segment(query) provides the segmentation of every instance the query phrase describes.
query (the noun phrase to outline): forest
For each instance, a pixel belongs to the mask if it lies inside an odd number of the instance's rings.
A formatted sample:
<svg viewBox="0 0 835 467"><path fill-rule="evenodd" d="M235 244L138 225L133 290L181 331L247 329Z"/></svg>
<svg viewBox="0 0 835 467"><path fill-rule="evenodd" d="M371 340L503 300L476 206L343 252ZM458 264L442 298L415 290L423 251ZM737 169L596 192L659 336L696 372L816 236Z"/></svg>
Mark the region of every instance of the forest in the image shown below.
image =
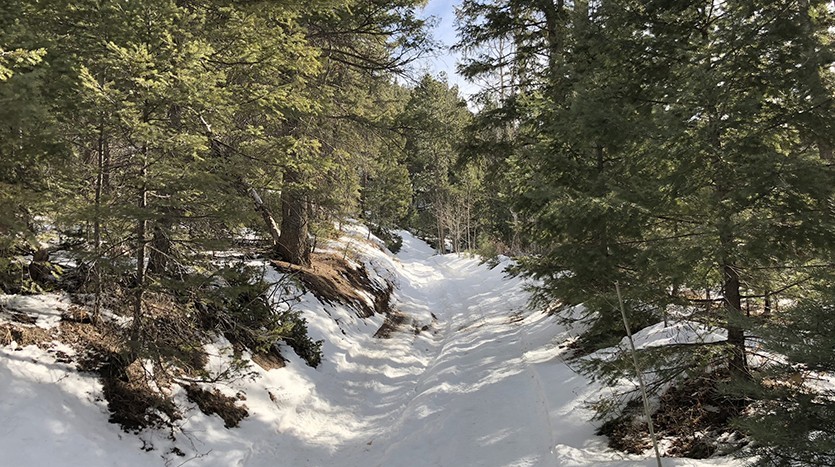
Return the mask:
<svg viewBox="0 0 835 467"><path fill-rule="evenodd" d="M322 358L321 343L307 335L305 318L291 309L277 315L257 299L267 288L242 262L221 262L213 252L232 251L281 263L287 270L313 270L315 255L350 220L362 221L395 254L402 244L401 228L429 242L439 253L474 254L495 265L511 257L506 273L530 280L533 307L547 310L555 326L581 323L584 331L570 344L577 371L607 387L642 373L660 425L703 423L741 434L745 454L763 465L835 465L835 4L821 0L462 0L456 8L458 71L481 89L467 100L446 76L418 71L419 60L440 50L420 0L4 0L0 12L0 296L64 291L84 297L85 319L112 330L111 353L97 371L123 376L137 360L168 359L188 368L197 328L218 328L250 349L267 352L278 340L287 343L315 367ZM595 406L603 431L622 450L646 449L640 391L635 389ZM612 355L599 352L623 342L626 320L633 331L684 322L717 332L722 338L645 347ZM673 388L696 391L712 409L677 418L664 408ZM171 345L164 326L193 330ZM122 329L112 329L111 312L127 320Z"/></svg>

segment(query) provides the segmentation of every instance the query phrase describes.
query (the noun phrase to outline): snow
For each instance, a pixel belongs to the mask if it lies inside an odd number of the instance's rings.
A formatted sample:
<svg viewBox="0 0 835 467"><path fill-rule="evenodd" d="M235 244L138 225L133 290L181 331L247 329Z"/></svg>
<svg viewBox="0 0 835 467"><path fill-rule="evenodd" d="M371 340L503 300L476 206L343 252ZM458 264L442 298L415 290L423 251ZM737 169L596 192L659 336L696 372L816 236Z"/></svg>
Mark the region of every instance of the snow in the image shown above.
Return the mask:
<svg viewBox="0 0 835 467"><path fill-rule="evenodd" d="M78 373L68 365L57 362L52 354L31 345L18 351L0 347L0 393L4 394L0 402L0 448L3 453L0 466L32 466L67 465L69 461L90 465L102 466L163 464L159 454L141 451L142 441L135 437L121 433L115 425L108 424L106 404L96 397L102 390L94 377Z"/></svg>
<svg viewBox="0 0 835 467"><path fill-rule="evenodd" d="M712 327L696 322L684 320L667 324L657 323L641 330L632 336L637 349L642 349L670 345L705 343L721 342L727 340L727 332L723 329ZM620 348L626 348L628 344L627 337L620 344Z"/></svg>
<svg viewBox="0 0 835 467"><path fill-rule="evenodd" d="M60 321L62 313L68 310L70 303L69 297L56 294L42 294L40 295L0 295L0 309L4 309L12 312L22 313L30 316L36 318L36 326L47 329L57 326Z"/></svg>
<svg viewBox="0 0 835 467"><path fill-rule="evenodd" d="M652 466L656 461L648 455L631 456L608 449L605 438L596 436L585 401L602 391L563 362L565 343L574 336L545 313L527 309L528 296L521 279L504 277L502 265L492 269L467 255L437 255L428 245L403 230L403 250L395 257L362 240L369 234L361 225L349 224L341 246L350 245L354 257L397 285L394 308L410 318L410 324L387 339L372 338L384 317L358 318L352 309L321 304L308 293L295 306L304 311L312 339L324 339L324 360L317 370L309 367L288 348L284 353L290 360L285 368L266 371L254 365L239 378L216 387L229 396L244 392L250 415L235 429L225 429L219 416L206 416L188 401L182 388L175 389L175 399L187 409L176 433L148 430L137 435L122 433L116 425L109 424L100 384L92 376L76 372L72 364L57 363L52 353L32 346L16 351L0 347L0 405L2 465L173 466L435 466ZM230 369L232 348L222 339L206 347L210 357L208 371L216 374ZM679 332L652 328L635 334L642 346L665 339L679 342ZM664 466L734 465L727 457L709 460L664 459ZM37 309L48 318L64 305L55 298L21 305ZM185 455L174 455L174 446Z"/></svg>

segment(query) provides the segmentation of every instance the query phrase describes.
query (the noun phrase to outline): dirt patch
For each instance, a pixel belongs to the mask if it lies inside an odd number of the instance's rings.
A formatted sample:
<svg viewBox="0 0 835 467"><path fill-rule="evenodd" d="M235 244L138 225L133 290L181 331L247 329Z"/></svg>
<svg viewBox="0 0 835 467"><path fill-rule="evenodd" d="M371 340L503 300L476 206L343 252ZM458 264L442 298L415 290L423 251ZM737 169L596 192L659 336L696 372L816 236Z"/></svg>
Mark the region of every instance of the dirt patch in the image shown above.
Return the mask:
<svg viewBox="0 0 835 467"><path fill-rule="evenodd" d="M91 313L77 306L71 306L67 311L61 314L61 320L71 322L82 324L90 324L94 321Z"/></svg>
<svg viewBox="0 0 835 467"><path fill-rule="evenodd" d="M121 335L123 331L113 323L103 322L97 325L63 320L58 328L57 338L73 348L79 354L79 368L83 371L96 372L108 355L117 354L124 344Z"/></svg>
<svg viewBox="0 0 835 467"><path fill-rule="evenodd" d="M722 375L711 375L686 380L663 394L660 400L660 408L652 417L655 430L658 438L672 439L672 443L666 452L666 456L702 459L715 455L719 449L728 449L719 439L735 441L742 438L730 425L731 420L740 414L745 406L743 402L729 398L718 391L718 386L722 380ZM635 454L643 453L652 447L647 427L644 421L642 403L637 400L627 405L622 416L606 423L598 430L598 434L607 435L610 440L609 444L612 448Z"/></svg>
<svg viewBox="0 0 835 467"><path fill-rule="evenodd" d="M30 325L17 325L13 323L4 323L0 325L0 345L5 346L9 345L13 342L16 342L19 348L25 347L31 345L36 345L43 349L49 348L49 344L55 339L54 331Z"/></svg>
<svg viewBox="0 0 835 467"><path fill-rule="evenodd" d="M407 320L407 316L399 312L395 312L387 315L385 320L381 327L376 331L373 337L378 338L390 338L393 332L402 327Z"/></svg>
<svg viewBox="0 0 835 467"><path fill-rule="evenodd" d="M241 393L236 397L225 396L218 390L209 391L201 388L194 383L185 387L189 400L195 403L200 409L204 413L208 415L216 414L221 417L224 421L226 428L230 428L237 427L241 421L249 415L248 408L244 405L237 405L236 403L245 399Z"/></svg>
<svg viewBox="0 0 835 467"><path fill-rule="evenodd" d="M278 349L274 347L268 352L254 352L251 357L252 361L267 371L274 369L282 368L286 366L286 361Z"/></svg>
<svg viewBox="0 0 835 467"><path fill-rule="evenodd" d="M181 419L181 415L171 398L151 387L149 376L138 360L126 365L118 356L111 356L104 365L99 368L104 395L111 413L109 421L119 425L126 431L138 432L146 428L159 428L170 427L174 421Z"/></svg>
<svg viewBox="0 0 835 467"><path fill-rule="evenodd" d="M323 303L333 304L340 303L350 306L356 310L359 317L365 318L378 314L388 314L390 310L390 298L393 291L393 285L388 283L386 287L381 287L370 278L366 269L362 266L355 268L346 261L339 257L331 254L311 254L311 267L302 267L282 261L273 260L273 264L279 271L296 275L305 288L312 292ZM357 290L367 291L372 296L373 305L358 294Z"/></svg>
<svg viewBox="0 0 835 467"><path fill-rule="evenodd" d="M29 315L24 313L16 312L11 312L10 315L13 321L24 324L35 325L37 321L37 317Z"/></svg>
<svg viewBox="0 0 835 467"><path fill-rule="evenodd" d="M75 349L78 355L77 360L79 370L97 374L102 385L103 395L110 412L109 422L118 424L124 431L137 432L147 428L158 428L169 427L182 416L169 396L161 391L169 382L165 371L157 372L144 367L141 360L131 358L125 353L126 345L125 330L115 323L102 320L98 323L87 321L79 309L78 320L68 318L62 319L57 335L60 340Z"/></svg>
<svg viewBox="0 0 835 467"><path fill-rule="evenodd" d="M201 344L210 340L208 333L201 328L198 320L176 304L157 301L158 306L150 307L146 314L143 329L143 339L149 344L146 352L150 358L157 362L165 362L166 369L178 376L182 374L193 376L200 374L209 360Z"/></svg>

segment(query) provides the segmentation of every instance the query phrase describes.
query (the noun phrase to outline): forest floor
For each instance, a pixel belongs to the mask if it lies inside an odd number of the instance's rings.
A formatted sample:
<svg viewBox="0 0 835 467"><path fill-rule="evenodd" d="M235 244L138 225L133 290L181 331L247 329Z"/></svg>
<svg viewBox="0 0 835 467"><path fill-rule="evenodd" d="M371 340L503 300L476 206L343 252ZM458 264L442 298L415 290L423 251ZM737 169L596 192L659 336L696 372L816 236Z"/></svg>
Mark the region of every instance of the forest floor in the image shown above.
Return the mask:
<svg viewBox="0 0 835 467"><path fill-rule="evenodd" d="M324 339L324 361L314 370L290 351L284 352L288 360L286 367L268 370L253 366L246 376L211 387L239 399L251 415L229 430L219 416L203 414L189 398L186 386L174 388L174 398L186 411L174 430L147 429L137 434L121 432L118 426L109 423L100 382L91 374L79 372L70 358L73 349L60 342L37 346L14 342L0 347L0 451L0 465L243 466L655 466L649 452L635 456L610 449L606 438L598 435L586 403L604 390L576 372L564 361L573 332L557 325L546 313L529 310L523 280L505 277L501 266L491 269L472 256L436 255L428 245L403 231L403 248L396 258L359 240L366 232L356 225L350 242L357 259L395 285L391 313L362 318L342 305L323 304L309 293L300 301L313 339ZM2 306L37 318L36 326L49 329L69 303L61 296L5 297ZM221 339L205 348L209 354L208 369L220 373L230 366L231 347ZM664 466L736 465L730 458L701 459L664 459Z"/></svg>

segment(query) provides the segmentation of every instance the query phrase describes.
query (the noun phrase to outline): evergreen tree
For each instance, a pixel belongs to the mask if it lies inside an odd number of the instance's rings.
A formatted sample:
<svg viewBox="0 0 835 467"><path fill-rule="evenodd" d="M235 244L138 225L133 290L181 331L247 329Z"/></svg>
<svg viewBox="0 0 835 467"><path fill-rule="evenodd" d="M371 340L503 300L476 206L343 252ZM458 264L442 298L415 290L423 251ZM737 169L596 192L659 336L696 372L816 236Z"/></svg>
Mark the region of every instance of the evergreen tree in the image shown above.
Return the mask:
<svg viewBox="0 0 835 467"><path fill-rule="evenodd" d="M449 214L456 204L452 194L453 172L454 166L460 157L459 147L463 139L463 131L471 115L459 94L457 87L451 87L443 81L426 74L413 90L401 118L401 124L406 130L405 150L414 193L412 212L412 226L425 235L431 235L437 239L439 252L444 250L444 242L450 230Z"/></svg>
<svg viewBox="0 0 835 467"><path fill-rule="evenodd" d="M681 366L667 358L656 358L653 364L672 371L666 378L721 365L737 378L749 379L743 300L776 296L800 298L804 267L831 251L832 212L826 206L832 196L831 167L823 157L829 144L820 129L831 125L831 117L815 110L826 101L828 45L826 21L809 21L826 17L824 6L786 2L707 2L680 4L609 1L592 5L585 2L470 2L463 4L463 46L478 47L503 37L514 45L505 57L478 56L463 70L472 75L491 72L512 62L516 74L514 93L503 102L505 118L492 120L514 131L507 155L516 202L528 235L540 253L522 259L521 270L542 280L539 296L568 306L585 303L593 326L583 339L590 348L613 345L623 334L613 294L615 281L624 288L633 326L654 322L675 305L684 306L685 317L725 328L728 337L719 359L711 347L687 348L681 355L689 361ZM611 364L594 368L614 370ZM819 64L810 72L808 62Z"/></svg>
<svg viewBox="0 0 835 467"><path fill-rule="evenodd" d="M340 204L355 205L359 198L358 162L362 157L362 150L351 133L357 130L368 131L368 123L373 122L377 111L368 93L377 87L379 82L387 82L392 74L399 73L428 46L424 21L416 16L416 0L348 2L337 5L330 11L309 11L304 19L308 40L322 52L323 71L313 83L323 105L314 115L300 115L291 123L292 131L313 143L304 151L294 151L292 161L286 166L283 174L281 236L277 245L277 254L293 264L309 264L310 243L308 237L312 205L328 204L328 199L316 199L314 195L344 193ZM336 191L327 183L328 179L338 182L342 189Z"/></svg>

